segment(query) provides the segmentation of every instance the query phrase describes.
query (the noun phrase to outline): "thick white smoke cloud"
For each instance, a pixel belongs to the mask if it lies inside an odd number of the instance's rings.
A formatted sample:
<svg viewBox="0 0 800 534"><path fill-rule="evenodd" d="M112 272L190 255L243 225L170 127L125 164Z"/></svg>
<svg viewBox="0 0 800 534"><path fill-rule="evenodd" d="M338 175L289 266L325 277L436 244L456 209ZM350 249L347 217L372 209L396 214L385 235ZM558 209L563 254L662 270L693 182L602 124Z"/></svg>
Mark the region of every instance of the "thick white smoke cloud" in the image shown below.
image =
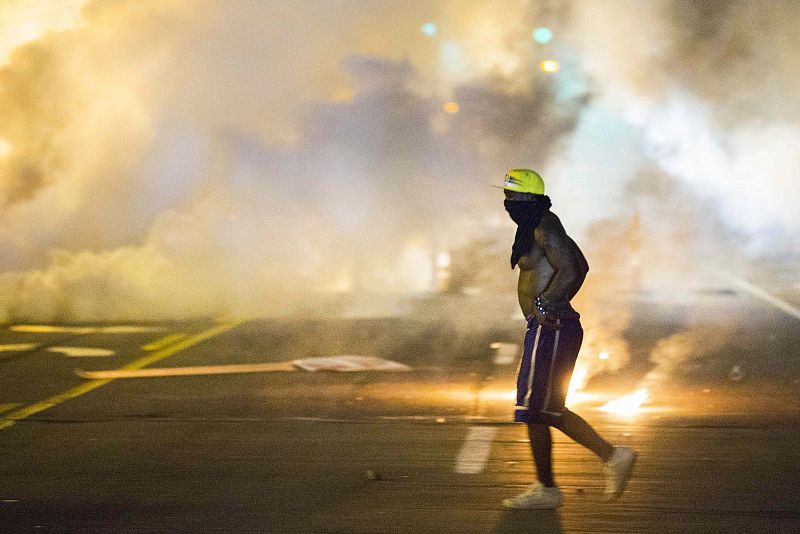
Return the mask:
<svg viewBox="0 0 800 534"><path fill-rule="evenodd" d="M637 219L645 232L664 223L646 210L667 196L651 187L652 180L680 183L671 192L702 198L730 229L744 233L756 249L796 246L798 185L795 179L797 117L780 111L795 103L797 81L787 74L796 63L800 47L789 31L793 5L775 2L757 11L744 1L710 10L686 2L483 2L439 1L214 2L174 0L155 2L95 0L87 3L73 29L61 19L50 23L55 30L16 48L0 71L0 265L0 320L68 320L174 318L230 312L263 313L293 308L297 294L352 290L414 291L430 288L435 253L464 245L485 231L478 222L504 217L497 192L486 187L509 167L523 165L543 169L556 210L577 238L592 236L585 248L600 250ZM552 26L557 38L547 47L533 44L529 31L539 25ZM546 57L558 57L563 67L557 75L542 74L535 66ZM617 344L629 312L618 308L609 344ZM419 29L428 20L437 22L437 35L425 36ZM682 243L670 242L673 259L688 255ZM459 102L458 114L442 111L446 100ZM9 20L18 6L9 4L0 20ZM599 258L592 266L602 275L607 260ZM600 301L588 293L584 308ZM622 291L636 290L625 280Z"/></svg>
<svg viewBox="0 0 800 534"><path fill-rule="evenodd" d="M599 199L606 210L614 203L625 202L627 212L635 211L644 234L638 253L641 264L640 288L678 302L693 302L692 290L707 282L703 268L724 263L730 268L756 254L778 258L800 254L799 183L796 178L800 130L797 71L800 61L800 37L795 29L799 6L792 2L693 2L680 0L659 2L613 0L608 2L572 1L569 36L595 94L562 155L552 163L552 171L574 187L573 177L590 176L590 198ZM684 330L658 342L649 359L655 365L642 385L656 386L689 362L717 350L729 337L729 332L698 312L685 318ZM610 323L618 314L627 328L627 307L612 304L606 316ZM614 277L616 287L624 291L623 277Z"/></svg>
<svg viewBox="0 0 800 534"><path fill-rule="evenodd" d="M497 193L486 186L508 162L535 151L541 163L553 138L570 129L570 112L553 108L552 81L521 76L510 89L498 76L516 68L502 32L482 39L494 48L465 46L457 72L442 68L437 42L419 44L427 3L409 4L403 15L420 19L394 35L387 30L397 8L391 3L331 2L289 6L281 2L238 4L176 1L155 3L94 1L84 6L84 20L74 30L52 33L15 50L0 74L0 136L9 148L3 156L0 199L5 207L0 227L4 269L2 317L7 319L73 320L182 317L229 311L263 313L291 308L291 295L331 290L419 290L431 287L431 259L440 249L468 241L471 235L452 235L451 229L488 214L484 197ZM452 39L465 36L475 27L484 32L483 17L499 17L503 11L498 3L482 6L452 29ZM463 100L461 114L448 116L441 105L454 92ZM444 4L438 10L443 18L456 17L457 7Z"/></svg>
<svg viewBox="0 0 800 534"><path fill-rule="evenodd" d="M800 213L794 208L800 200L800 187L796 175L800 156L795 148L800 140L798 69L800 65L800 36L795 28L799 7L795 2L783 1L764 3L747 0L718 2L612 0L608 2L575 1L572 6L570 37L580 51L583 68L596 84L598 105L609 108L638 132L639 143L647 156L666 173L687 184L691 192L707 200L729 227L747 237L754 252L797 253L799 248Z"/></svg>

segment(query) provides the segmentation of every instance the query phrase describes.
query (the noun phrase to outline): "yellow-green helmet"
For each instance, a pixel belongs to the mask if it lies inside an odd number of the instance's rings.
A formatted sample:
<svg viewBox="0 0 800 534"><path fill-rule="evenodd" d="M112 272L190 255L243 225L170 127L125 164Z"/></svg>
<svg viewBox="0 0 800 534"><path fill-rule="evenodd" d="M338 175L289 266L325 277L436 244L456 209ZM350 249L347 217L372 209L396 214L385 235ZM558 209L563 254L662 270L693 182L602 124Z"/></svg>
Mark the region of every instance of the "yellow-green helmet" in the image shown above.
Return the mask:
<svg viewBox="0 0 800 534"><path fill-rule="evenodd" d="M505 175L503 186L495 186L501 187L505 190L518 192L538 194L543 195L545 190L543 180L538 173L530 169L511 169Z"/></svg>

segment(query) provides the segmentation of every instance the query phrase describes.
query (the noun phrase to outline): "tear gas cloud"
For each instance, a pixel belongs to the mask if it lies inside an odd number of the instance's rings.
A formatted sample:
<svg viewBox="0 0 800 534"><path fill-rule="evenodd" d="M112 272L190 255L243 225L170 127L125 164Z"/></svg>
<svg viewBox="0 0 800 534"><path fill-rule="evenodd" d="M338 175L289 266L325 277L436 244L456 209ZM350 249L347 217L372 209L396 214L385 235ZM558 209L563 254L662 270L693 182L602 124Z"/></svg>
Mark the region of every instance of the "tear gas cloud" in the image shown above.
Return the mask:
<svg viewBox="0 0 800 534"><path fill-rule="evenodd" d="M40 10L35 2L6 2L0 11L0 199L0 320L128 320L303 311L304 296L343 293L396 294L431 290L439 253L502 239L498 262L473 268L493 272L508 292L514 283L505 258L512 237L498 191L490 188L510 166L540 168L557 212L587 253L597 282L580 297L582 309L607 339L586 342L595 349L615 342L623 363L625 350L618 338L630 315L625 304L613 305L615 294L635 291L631 261L682 266L691 255L719 253L721 238L735 239L737 255L796 254L800 213L798 82L800 38L792 25L800 10L794 2L563 1L392 1L259 2L63 0ZM550 27L555 38L545 45L531 39L532 29ZM631 250L622 266L608 248L621 242ZM542 72L537 65L546 58L560 61L558 72Z"/></svg>

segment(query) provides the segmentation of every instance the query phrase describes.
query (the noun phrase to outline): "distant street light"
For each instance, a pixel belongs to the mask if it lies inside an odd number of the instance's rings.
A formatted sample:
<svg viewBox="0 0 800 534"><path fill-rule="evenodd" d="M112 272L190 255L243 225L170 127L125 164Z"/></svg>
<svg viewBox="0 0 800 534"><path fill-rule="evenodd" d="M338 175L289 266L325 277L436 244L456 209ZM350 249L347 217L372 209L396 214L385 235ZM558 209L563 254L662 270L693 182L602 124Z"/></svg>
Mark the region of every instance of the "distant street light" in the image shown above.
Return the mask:
<svg viewBox="0 0 800 534"><path fill-rule="evenodd" d="M539 27L532 32L532 37L535 42L543 45L548 43L552 40L553 36L553 32L549 28L543 27Z"/></svg>
<svg viewBox="0 0 800 534"><path fill-rule="evenodd" d="M559 71L560 66L558 61L552 60L545 60L540 63L540 69L544 72L548 72L550 73Z"/></svg>
<svg viewBox="0 0 800 534"><path fill-rule="evenodd" d="M443 110L448 113L456 113L459 111L459 107L458 103L450 101L451 102L446 102L443 106Z"/></svg>
<svg viewBox="0 0 800 534"><path fill-rule="evenodd" d="M427 22L422 25L422 31L426 36L433 37L437 34L437 27L435 23Z"/></svg>

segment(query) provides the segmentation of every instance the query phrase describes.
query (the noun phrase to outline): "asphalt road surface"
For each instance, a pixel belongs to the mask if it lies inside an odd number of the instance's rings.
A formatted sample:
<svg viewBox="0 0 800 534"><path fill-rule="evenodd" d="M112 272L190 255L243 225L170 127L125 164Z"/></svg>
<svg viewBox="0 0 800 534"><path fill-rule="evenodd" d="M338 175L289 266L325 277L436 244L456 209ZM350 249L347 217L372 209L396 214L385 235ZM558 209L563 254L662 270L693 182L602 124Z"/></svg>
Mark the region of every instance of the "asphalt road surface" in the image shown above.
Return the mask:
<svg viewBox="0 0 800 534"><path fill-rule="evenodd" d="M590 454L555 431L555 473L567 499L556 511L505 511L501 499L522 491L533 479L533 468L524 427L511 424L515 363L497 363L491 342L520 342L525 322L504 320L506 327L466 331L453 323L410 318L245 320L121 325L5 325L0 333L0 532L683 532L800 532L800 320L745 289L725 287L698 296L706 315L725 327L725 343L651 387L652 400L631 416L620 416L598 410L606 400L636 387L653 367L647 356L659 339L680 330L675 321L687 316L673 304L638 300L626 335L634 358L623 371L597 376L590 384L584 399L573 406L613 442L637 448L641 457L626 494L615 504L602 503L601 464ZM146 369L271 363L342 354L377 357L409 365L410 371L312 372L278 366L273 371L144 378L81 379L74 370Z"/></svg>

